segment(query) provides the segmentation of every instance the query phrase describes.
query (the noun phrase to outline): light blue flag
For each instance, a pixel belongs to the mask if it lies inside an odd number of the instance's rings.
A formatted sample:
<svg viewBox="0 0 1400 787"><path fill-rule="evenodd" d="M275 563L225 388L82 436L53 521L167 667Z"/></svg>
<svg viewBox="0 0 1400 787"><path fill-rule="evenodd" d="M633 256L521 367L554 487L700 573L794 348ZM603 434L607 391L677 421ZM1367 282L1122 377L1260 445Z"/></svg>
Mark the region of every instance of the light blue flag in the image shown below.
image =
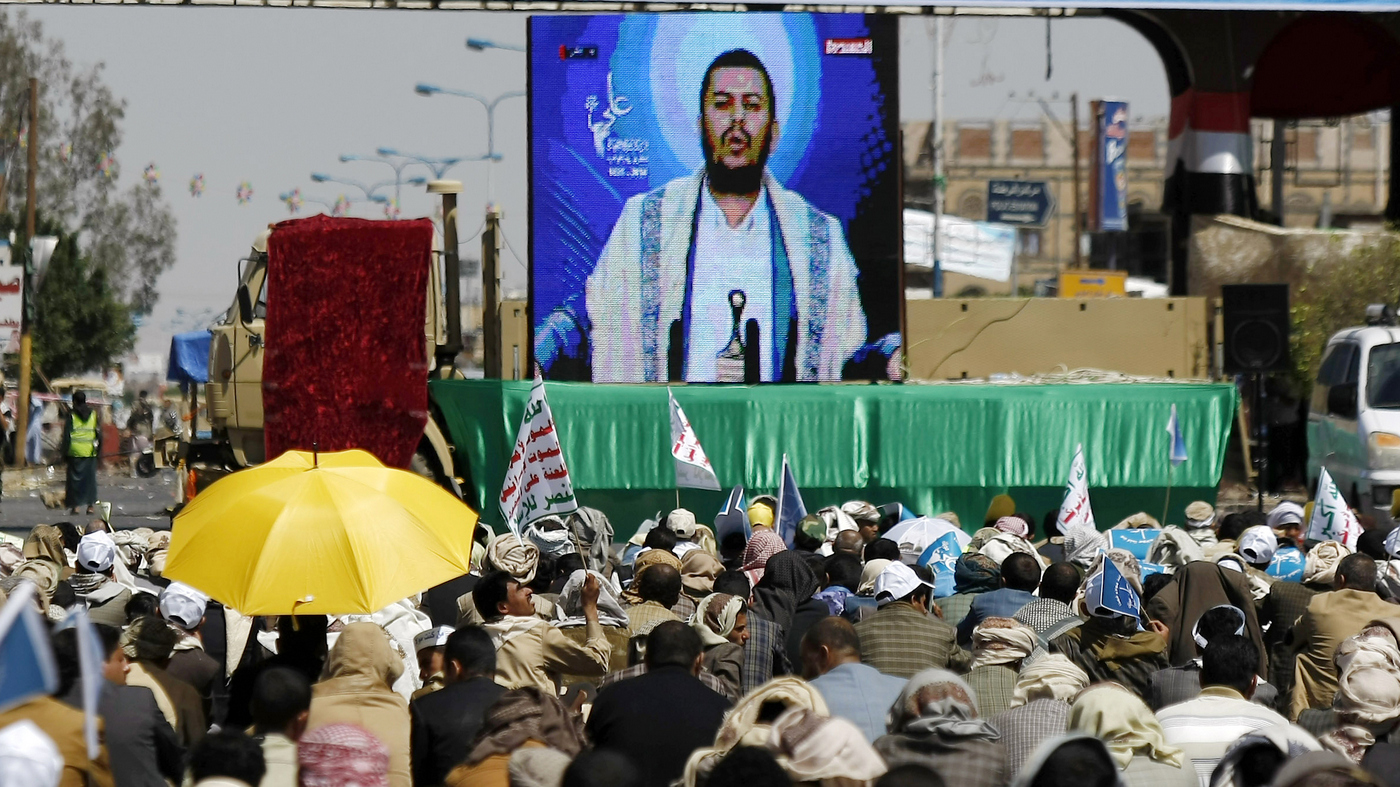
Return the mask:
<svg viewBox="0 0 1400 787"><path fill-rule="evenodd" d="M85 715L84 732L89 758L96 759L100 753L100 744L97 726L99 700L105 681L103 666L105 657L99 635L85 608L79 605L55 628L55 632L70 628L75 629L77 634L83 709Z"/></svg>
<svg viewBox="0 0 1400 787"><path fill-rule="evenodd" d="M16 706L38 695L52 694L58 687L58 675L47 630L33 602L36 590L33 583L23 581L13 592L0 612L0 711Z"/></svg>
<svg viewBox="0 0 1400 787"><path fill-rule="evenodd" d="M743 486L736 486L731 491L724 508L715 517L715 536L718 542L722 544L728 533L741 532L746 543L752 534L751 526L747 516L747 508Z"/></svg>
<svg viewBox="0 0 1400 787"><path fill-rule="evenodd" d="M1284 581L1301 582L1303 578L1306 561L1306 555L1300 550L1295 547L1286 547L1278 549L1266 571L1267 574Z"/></svg>
<svg viewBox="0 0 1400 787"><path fill-rule="evenodd" d="M808 514L797 486L786 454L784 454L781 480L778 496L778 509L776 513L775 522L777 532L783 539L788 548L792 548L797 524Z"/></svg>
<svg viewBox="0 0 1400 787"><path fill-rule="evenodd" d="M1185 442L1180 426L1176 407L1174 403L1171 407L1171 412L1167 429L1170 436L1169 459L1172 466L1177 466L1189 459Z"/></svg>
<svg viewBox="0 0 1400 787"><path fill-rule="evenodd" d="M1113 614L1138 618L1141 606L1140 597L1118 567L1113 561L1106 558L1102 562L1100 570L1088 578L1085 585L1085 607L1091 615L1103 617Z"/></svg>
<svg viewBox="0 0 1400 787"><path fill-rule="evenodd" d="M1146 560L1149 551L1152 544L1161 533L1161 529L1155 528L1133 528L1131 529L1113 529L1106 532L1109 543L1109 548L1118 548L1123 549L1131 553L1140 561Z"/></svg>
<svg viewBox="0 0 1400 787"><path fill-rule="evenodd" d="M964 551L957 532L950 532L932 542L919 556L918 564L928 567L935 577L934 598L943 598L954 594L955 586L955 569L957 561Z"/></svg>

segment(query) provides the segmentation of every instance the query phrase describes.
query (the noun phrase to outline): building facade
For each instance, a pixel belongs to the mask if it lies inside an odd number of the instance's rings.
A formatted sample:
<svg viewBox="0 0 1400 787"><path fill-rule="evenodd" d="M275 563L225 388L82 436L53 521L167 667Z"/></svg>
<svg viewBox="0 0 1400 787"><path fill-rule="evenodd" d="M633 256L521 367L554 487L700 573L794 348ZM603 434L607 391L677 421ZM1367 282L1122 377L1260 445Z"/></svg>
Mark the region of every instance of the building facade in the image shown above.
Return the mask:
<svg viewBox="0 0 1400 787"><path fill-rule="evenodd" d="M1074 174L1070 128L1042 117L1035 120L948 120L944 126L946 193L945 212L965 218L985 221L988 180L1015 179L1047 182L1057 206L1044 227L1025 227L1018 230L1017 281L1020 292L1030 292L1034 280L1046 278L1074 264L1076 238L1073 218ZM1298 121L1284 124L1284 227L1353 227L1380 224L1388 192L1389 119L1373 115L1332 120ZM1127 156L1129 232L1124 238L1089 237L1080 246L1085 267L1109 267L1110 244L1118 241L1116 267L1167 283L1170 218L1160 212L1168 163L1174 160L1167 119L1134 119L1130 122ZM904 207L931 210L932 171L929 138L930 122L910 122L903 125ZM1261 221L1277 222L1271 203L1273 121L1253 120L1251 126L1253 164ZM944 281L944 295L1010 294L1010 284L950 275ZM1081 204L1087 212L1093 137L1082 118L1079 149ZM929 274L910 268L907 279L917 288Z"/></svg>

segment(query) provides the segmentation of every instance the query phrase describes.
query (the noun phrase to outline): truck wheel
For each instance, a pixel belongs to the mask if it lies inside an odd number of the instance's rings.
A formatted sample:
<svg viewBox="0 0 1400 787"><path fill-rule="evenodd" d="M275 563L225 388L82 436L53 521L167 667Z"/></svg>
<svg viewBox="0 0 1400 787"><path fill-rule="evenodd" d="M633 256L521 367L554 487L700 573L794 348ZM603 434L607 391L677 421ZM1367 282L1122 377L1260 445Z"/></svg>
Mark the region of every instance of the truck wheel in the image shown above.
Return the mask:
<svg viewBox="0 0 1400 787"><path fill-rule="evenodd" d="M149 454L144 454L137 459L135 466L136 473L141 479L150 478L158 474L153 455Z"/></svg>

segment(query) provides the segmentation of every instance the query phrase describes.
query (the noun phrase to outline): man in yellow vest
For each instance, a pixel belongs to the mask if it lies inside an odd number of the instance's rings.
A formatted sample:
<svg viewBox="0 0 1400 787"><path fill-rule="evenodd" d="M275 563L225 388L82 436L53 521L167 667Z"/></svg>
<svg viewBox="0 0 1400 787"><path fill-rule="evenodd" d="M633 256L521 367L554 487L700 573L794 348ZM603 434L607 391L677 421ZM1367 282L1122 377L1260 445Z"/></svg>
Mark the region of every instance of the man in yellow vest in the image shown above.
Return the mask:
<svg viewBox="0 0 1400 787"><path fill-rule="evenodd" d="M101 450L101 428L98 413L87 405L85 393L79 390L72 395L72 406L64 425L63 443L67 466L66 503L71 515L78 515L80 507L86 507L86 514L93 514L97 496L97 468Z"/></svg>

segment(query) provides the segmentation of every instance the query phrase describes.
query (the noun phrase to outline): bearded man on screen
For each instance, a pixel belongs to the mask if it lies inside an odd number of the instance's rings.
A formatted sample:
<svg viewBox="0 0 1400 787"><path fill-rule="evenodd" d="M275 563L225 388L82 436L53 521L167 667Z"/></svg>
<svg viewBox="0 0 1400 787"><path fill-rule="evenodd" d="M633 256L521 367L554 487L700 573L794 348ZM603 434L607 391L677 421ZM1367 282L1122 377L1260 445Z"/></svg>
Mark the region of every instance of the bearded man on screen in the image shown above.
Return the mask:
<svg viewBox="0 0 1400 787"><path fill-rule="evenodd" d="M865 343L866 322L856 285L858 272L839 221L781 185L765 167L779 136L772 82L762 62L747 49L722 53L710 65L701 84L699 130L705 165L701 170L628 200L587 283L587 309L591 322L593 380L600 382L661 381L676 377L693 382L743 382L739 352L758 353L759 378L764 381L840 380L844 363ZM757 349L747 328L750 320L757 322Z"/></svg>

